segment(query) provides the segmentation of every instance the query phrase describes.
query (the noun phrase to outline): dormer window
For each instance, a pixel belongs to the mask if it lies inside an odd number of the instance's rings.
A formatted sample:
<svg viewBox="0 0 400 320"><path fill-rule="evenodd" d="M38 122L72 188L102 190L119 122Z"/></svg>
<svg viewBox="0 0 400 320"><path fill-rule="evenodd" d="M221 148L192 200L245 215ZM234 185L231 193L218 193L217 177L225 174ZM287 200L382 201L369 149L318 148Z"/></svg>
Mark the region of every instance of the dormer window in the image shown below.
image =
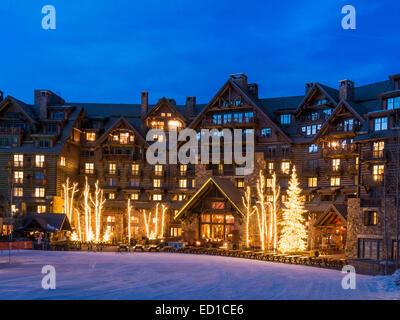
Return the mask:
<svg viewBox="0 0 400 320"><path fill-rule="evenodd" d="M317 105L323 105L327 104L327 99L320 99L317 101Z"/></svg>
<svg viewBox="0 0 400 320"><path fill-rule="evenodd" d="M57 133L57 125L55 124L48 124L47 129L47 133L54 134L52 133Z"/></svg>
<svg viewBox="0 0 400 320"><path fill-rule="evenodd" d="M162 121L152 121L150 124L152 129L155 129L164 130L164 122Z"/></svg>
<svg viewBox="0 0 400 320"><path fill-rule="evenodd" d="M261 131L261 136L264 137L268 138L271 137L272 133L272 132L271 128L262 128Z"/></svg>
<svg viewBox="0 0 400 320"><path fill-rule="evenodd" d="M291 122L291 115L289 114L283 114L280 116L280 120L281 124L290 124Z"/></svg>
<svg viewBox="0 0 400 320"><path fill-rule="evenodd" d="M387 99L387 109L390 110L395 109L399 109L400 107L400 97L395 97Z"/></svg>
<svg viewBox="0 0 400 320"><path fill-rule="evenodd" d="M387 130L388 128L388 118L386 117L380 117L382 118L378 118L374 119L374 131L380 131Z"/></svg>

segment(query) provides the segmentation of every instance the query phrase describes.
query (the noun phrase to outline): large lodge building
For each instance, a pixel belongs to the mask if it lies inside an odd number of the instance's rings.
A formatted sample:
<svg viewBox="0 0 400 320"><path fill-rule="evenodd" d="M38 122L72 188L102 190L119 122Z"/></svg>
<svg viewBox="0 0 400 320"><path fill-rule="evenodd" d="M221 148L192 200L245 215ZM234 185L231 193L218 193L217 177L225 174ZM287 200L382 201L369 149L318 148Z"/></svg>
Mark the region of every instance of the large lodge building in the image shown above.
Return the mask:
<svg viewBox="0 0 400 320"><path fill-rule="evenodd" d="M247 75L235 74L230 77L208 104L196 104L196 97L187 97L185 105L177 105L173 99L161 98L156 105L148 105L148 92L141 92L141 104L112 104L67 102L49 90L35 90L34 104L28 104L10 96L0 98L0 218L3 234L7 234L11 227L10 216L13 211L16 223L29 213L63 213L62 185L66 178L78 182L81 190L87 176L92 186L97 178L107 198L102 218L102 228L111 230L116 240L124 240L127 234L126 202L129 197L133 206L131 229L132 237L141 238L145 233L141 209L153 210L157 201L169 206L164 237L193 242L198 240L227 241L244 246L244 230L242 197L245 186L254 187L261 169L268 179L273 171L277 172L284 202L292 165L296 166L306 202L309 249L332 249L354 258L383 259L386 255L392 259L396 254L398 227L397 219L398 195L400 108L400 74L390 76L388 80L357 87L349 80L341 80L337 89L318 83L306 83L304 95L275 98L259 98L257 84L247 82ZM151 165L146 162L146 150L150 143L145 138L148 130L175 128L179 131L187 127L197 130L232 128L254 130L255 140L254 173L244 176L235 176L235 165L214 164L182 165Z"/></svg>

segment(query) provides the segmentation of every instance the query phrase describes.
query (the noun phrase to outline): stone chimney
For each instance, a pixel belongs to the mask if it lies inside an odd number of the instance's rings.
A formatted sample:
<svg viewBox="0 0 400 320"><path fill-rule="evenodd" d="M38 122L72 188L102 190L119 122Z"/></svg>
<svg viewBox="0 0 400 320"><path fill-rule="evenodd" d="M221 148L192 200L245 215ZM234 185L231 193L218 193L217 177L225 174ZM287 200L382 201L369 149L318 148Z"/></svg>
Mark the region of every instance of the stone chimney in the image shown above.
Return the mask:
<svg viewBox="0 0 400 320"><path fill-rule="evenodd" d="M346 79L340 81L340 98L343 99L348 100L350 101L354 99L354 82L350 80Z"/></svg>
<svg viewBox="0 0 400 320"><path fill-rule="evenodd" d="M249 83L247 87L249 94L250 94L256 99L258 99L258 84L254 83L250 84Z"/></svg>
<svg viewBox="0 0 400 320"><path fill-rule="evenodd" d="M0 90L0 103L3 101L4 97L4 92Z"/></svg>
<svg viewBox="0 0 400 320"><path fill-rule="evenodd" d="M46 90L35 90L34 93L34 103L39 106L40 110L39 115L40 113L40 120L44 120L48 118L48 115L47 108L50 103L50 95L51 95L50 91Z"/></svg>
<svg viewBox="0 0 400 320"><path fill-rule="evenodd" d="M176 107L176 103L175 99L169 98L167 99L166 99L171 106Z"/></svg>
<svg viewBox="0 0 400 320"><path fill-rule="evenodd" d="M147 91L143 91L142 93L141 91L141 116L142 120L143 120L148 111L148 93Z"/></svg>
<svg viewBox="0 0 400 320"><path fill-rule="evenodd" d="M194 96L190 96L186 98L186 106L185 110L186 114L185 114L188 119L190 119L194 117L195 115L196 97Z"/></svg>
<svg viewBox="0 0 400 320"><path fill-rule="evenodd" d="M247 90L247 75L246 75L243 73L239 73L237 74L231 74L230 77L232 80L244 90Z"/></svg>

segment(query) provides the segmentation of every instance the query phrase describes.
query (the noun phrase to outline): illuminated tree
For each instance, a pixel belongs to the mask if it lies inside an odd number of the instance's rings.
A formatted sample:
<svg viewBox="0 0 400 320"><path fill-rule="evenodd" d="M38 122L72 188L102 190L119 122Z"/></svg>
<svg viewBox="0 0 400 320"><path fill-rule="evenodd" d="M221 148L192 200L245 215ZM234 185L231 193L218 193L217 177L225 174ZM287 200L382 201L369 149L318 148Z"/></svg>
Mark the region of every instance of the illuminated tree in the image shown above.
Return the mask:
<svg viewBox="0 0 400 320"><path fill-rule="evenodd" d="M242 198L242 202L245 209L246 221L246 247L249 247L250 240L249 237L249 231L250 217L254 214L256 210L255 209L252 205L251 200L251 189L248 185L245 192L245 194Z"/></svg>
<svg viewBox="0 0 400 320"><path fill-rule="evenodd" d="M149 240L150 238L150 229L151 215L151 211L150 209L147 217L147 211L144 209L143 209L144 223L145 221L146 236Z"/></svg>
<svg viewBox="0 0 400 320"><path fill-rule="evenodd" d="M73 182L71 187L70 182L69 176L66 180L66 182L62 184L63 191L64 205L64 211L67 216L67 217L71 224L72 224L74 208L74 199L75 195L79 190L77 189L78 183L74 182Z"/></svg>
<svg viewBox="0 0 400 320"><path fill-rule="evenodd" d="M128 227L128 243L130 243L131 237L131 209L130 198L128 198L127 205Z"/></svg>
<svg viewBox="0 0 400 320"><path fill-rule="evenodd" d="M280 188L279 184L278 184L275 172L274 172L272 176L272 186L271 184L272 191L271 212L270 210L271 215L270 220L270 242L275 250L277 247L277 216L279 204Z"/></svg>
<svg viewBox="0 0 400 320"><path fill-rule="evenodd" d="M257 214L259 229L259 233L261 245L261 250L265 250L266 246L268 230L267 219L268 221L268 208L270 204L266 199L267 196L266 191L265 177L262 173L262 170L260 170L259 177L256 184L257 196L258 197L257 204L255 207L255 210Z"/></svg>
<svg viewBox="0 0 400 320"><path fill-rule="evenodd" d="M83 193L83 201L85 220L84 218L85 224L85 235L86 241L92 241L94 237L91 225L91 221L92 217L91 215L90 196L90 185L89 187L87 176L85 178L85 185Z"/></svg>
<svg viewBox="0 0 400 320"><path fill-rule="evenodd" d="M104 190L99 187L99 181L97 180L95 184L94 199L94 201L92 196L90 196L90 199L93 206L95 218L95 241L98 242L100 241L101 218L103 207L103 206L106 201L104 197L103 191Z"/></svg>
<svg viewBox="0 0 400 320"><path fill-rule="evenodd" d="M165 217L165 213L168 208L169 207L166 207L163 203L162 208L162 217L161 232L160 237L163 238L164 238L164 225Z"/></svg>
<svg viewBox="0 0 400 320"><path fill-rule="evenodd" d="M293 167L288 189L287 192L287 200L284 204L284 206L281 225L282 225L282 229L279 241L279 250L282 252L301 251L306 249L306 242L305 240L307 236L306 228L304 224L304 219L303 215L306 211L304 208L304 202L301 198L301 194L302 190L299 186L299 182L297 176L295 167Z"/></svg>

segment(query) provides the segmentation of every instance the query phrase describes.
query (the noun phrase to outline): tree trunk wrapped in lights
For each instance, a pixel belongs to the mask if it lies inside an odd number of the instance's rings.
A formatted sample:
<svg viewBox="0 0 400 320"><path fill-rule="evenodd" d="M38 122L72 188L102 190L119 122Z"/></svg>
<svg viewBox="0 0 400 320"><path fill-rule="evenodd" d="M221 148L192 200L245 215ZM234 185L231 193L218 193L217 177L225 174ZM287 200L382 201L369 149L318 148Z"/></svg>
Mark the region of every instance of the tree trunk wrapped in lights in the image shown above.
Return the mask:
<svg viewBox="0 0 400 320"><path fill-rule="evenodd" d="M95 221L95 241L98 242L100 241L101 223L101 218L102 214L103 206L106 201L104 197L103 191L99 186L99 181L97 180L95 184L94 201L92 197L90 197L90 199L94 209Z"/></svg>
<svg viewBox="0 0 400 320"><path fill-rule="evenodd" d="M299 182L297 176L295 167L293 167L288 189L287 194L288 199L284 204L285 208L283 209L282 220L281 224L282 228L278 246L280 251L285 253L286 252L302 251L306 249L306 244L307 232L304 223L304 219L303 215L306 211L304 208L304 202L301 198L301 194L302 190L299 186Z"/></svg>
<svg viewBox="0 0 400 320"><path fill-rule="evenodd" d="M163 238L164 238L164 227L165 217L165 213L168 208L169 207L166 207L163 203L162 206L162 217L161 232L160 237Z"/></svg>
<svg viewBox="0 0 400 320"><path fill-rule="evenodd" d="M69 176L66 180L66 182L62 184L63 191L64 205L64 211L67 216L67 217L71 224L72 224L74 208L74 199L75 195L79 190L77 189L78 183L74 182L73 182L71 187L70 185L70 181Z"/></svg>
<svg viewBox="0 0 400 320"><path fill-rule="evenodd" d="M145 225L146 235L147 238L150 239L150 229L151 215L151 211L150 209L147 217L147 212L144 208L143 210L143 213Z"/></svg>
<svg viewBox="0 0 400 320"><path fill-rule="evenodd" d="M127 211L128 227L128 243L130 243L131 237L131 205L130 200L132 199L128 198L127 205Z"/></svg>
<svg viewBox="0 0 400 320"><path fill-rule="evenodd" d="M271 243L274 249L274 251L277 247L277 216L279 208L278 209L279 204L280 188L279 184L278 184L275 172L274 172L272 176L272 204L271 208L270 229L270 237Z"/></svg>
<svg viewBox="0 0 400 320"><path fill-rule="evenodd" d="M248 185L245 192L245 194L242 198L242 202L245 209L246 219L246 248L248 248L250 243L249 228L250 221L250 217L255 213L255 210L251 202L251 189Z"/></svg>
<svg viewBox="0 0 400 320"><path fill-rule="evenodd" d="M259 178L256 183L257 195L258 197L257 206L255 206L255 210L257 214L259 228L259 232L261 245L261 249L264 250L266 249L267 236L268 232L267 218L268 212L268 208L271 204L266 201L266 189L265 178L260 169Z"/></svg>

